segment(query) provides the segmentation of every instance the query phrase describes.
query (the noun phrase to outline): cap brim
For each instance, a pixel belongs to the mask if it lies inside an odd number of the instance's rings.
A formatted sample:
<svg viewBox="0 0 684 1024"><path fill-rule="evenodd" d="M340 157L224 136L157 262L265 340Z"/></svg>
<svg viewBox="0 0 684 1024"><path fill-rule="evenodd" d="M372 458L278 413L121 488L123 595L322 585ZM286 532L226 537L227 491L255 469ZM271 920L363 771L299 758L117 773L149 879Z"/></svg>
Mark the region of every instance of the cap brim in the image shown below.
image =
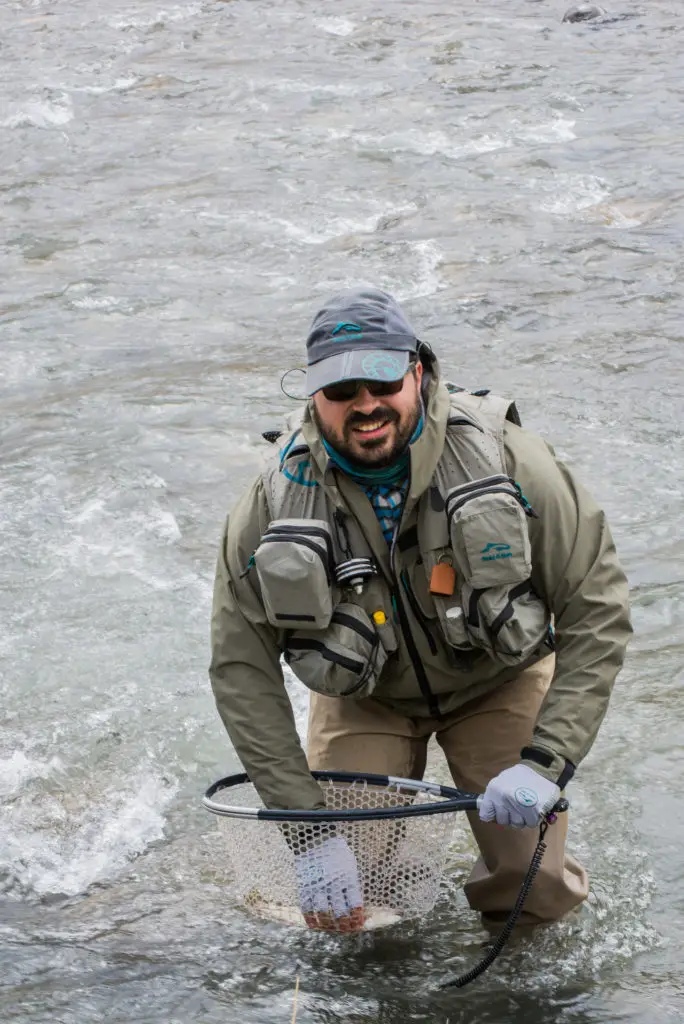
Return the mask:
<svg viewBox="0 0 684 1024"><path fill-rule="evenodd" d="M402 378L408 370L412 353L394 350L357 349L337 354L307 366L307 392L310 396L324 387L346 380L394 381Z"/></svg>

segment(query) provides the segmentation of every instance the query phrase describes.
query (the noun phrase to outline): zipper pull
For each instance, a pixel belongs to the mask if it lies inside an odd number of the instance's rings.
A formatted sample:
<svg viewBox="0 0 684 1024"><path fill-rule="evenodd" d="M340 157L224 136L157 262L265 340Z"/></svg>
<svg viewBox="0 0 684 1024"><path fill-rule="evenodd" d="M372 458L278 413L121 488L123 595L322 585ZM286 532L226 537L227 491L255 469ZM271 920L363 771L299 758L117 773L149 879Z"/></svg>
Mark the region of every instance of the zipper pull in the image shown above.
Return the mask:
<svg viewBox="0 0 684 1024"><path fill-rule="evenodd" d="M517 492L518 499L526 514L528 516L532 518L539 519L539 516L532 507L524 495L520 485L515 481L512 482Z"/></svg>
<svg viewBox="0 0 684 1024"><path fill-rule="evenodd" d="M249 559L245 568L239 574L239 579L245 578L249 573L251 569L255 566L255 562L254 553L251 554Z"/></svg>

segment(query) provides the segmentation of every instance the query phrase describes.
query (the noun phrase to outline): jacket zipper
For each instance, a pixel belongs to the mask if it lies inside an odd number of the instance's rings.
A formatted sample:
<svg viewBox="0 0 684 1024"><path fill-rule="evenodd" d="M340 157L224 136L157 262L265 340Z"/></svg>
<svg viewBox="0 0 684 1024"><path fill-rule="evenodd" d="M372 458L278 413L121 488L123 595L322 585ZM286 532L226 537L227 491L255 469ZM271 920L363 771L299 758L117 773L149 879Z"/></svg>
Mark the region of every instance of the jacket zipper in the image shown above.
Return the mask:
<svg viewBox="0 0 684 1024"><path fill-rule="evenodd" d="M437 655L437 646L428 626L426 619L411 588L406 570L401 571L400 578L415 617L421 627L429 645L432 654Z"/></svg>
<svg viewBox="0 0 684 1024"><path fill-rule="evenodd" d="M439 719L443 717L437 700L430 687L429 682L412 634L410 628L399 588L394 591L394 602L408 651L421 692L428 705L432 717Z"/></svg>
<svg viewBox="0 0 684 1024"><path fill-rule="evenodd" d="M396 541L401 529L405 508L405 502L390 549L390 565L392 574L393 590L393 603L396 609L408 652L420 690L427 703L431 716L437 719L442 719L442 715L437 698L431 689L428 679L411 631L401 589L398 584L395 562ZM411 480L410 463L409 459L409 470L406 488L406 496L410 493Z"/></svg>
<svg viewBox="0 0 684 1024"><path fill-rule="evenodd" d="M397 579L394 559L395 555L396 539L400 533L403 510L390 550L390 572L389 577L379 561L380 570L390 584L392 604L396 611L407 649L421 693L427 704L432 717L441 720L443 716L436 696L432 691L410 628ZM372 552L372 546L361 523L358 524L366 542ZM410 492L410 466L406 494Z"/></svg>

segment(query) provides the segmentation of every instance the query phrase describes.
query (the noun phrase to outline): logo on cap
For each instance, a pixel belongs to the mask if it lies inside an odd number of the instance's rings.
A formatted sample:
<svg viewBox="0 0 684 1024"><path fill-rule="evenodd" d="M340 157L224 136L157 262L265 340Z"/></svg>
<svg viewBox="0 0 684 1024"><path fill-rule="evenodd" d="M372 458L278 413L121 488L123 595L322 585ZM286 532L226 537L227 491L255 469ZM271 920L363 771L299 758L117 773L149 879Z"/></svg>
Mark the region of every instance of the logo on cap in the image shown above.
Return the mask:
<svg viewBox="0 0 684 1024"><path fill-rule="evenodd" d="M366 356L362 362L362 370L365 378L377 380L395 380L402 375L403 361L389 353L374 353Z"/></svg>
<svg viewBox="0 0 684 1024"><path fill-rule="evenodd" d="M361 335L362 329L360 325L352 322L339 322L332 331L332 337L336 337L338 335L350 334Z"/></svg>

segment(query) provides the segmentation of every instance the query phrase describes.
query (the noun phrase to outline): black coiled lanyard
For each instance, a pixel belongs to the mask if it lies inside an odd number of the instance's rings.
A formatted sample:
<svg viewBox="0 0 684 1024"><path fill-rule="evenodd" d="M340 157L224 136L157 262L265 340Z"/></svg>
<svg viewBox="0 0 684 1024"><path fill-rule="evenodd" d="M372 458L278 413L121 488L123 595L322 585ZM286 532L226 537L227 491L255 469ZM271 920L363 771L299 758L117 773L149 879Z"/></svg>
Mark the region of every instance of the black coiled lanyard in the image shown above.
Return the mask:
<svg viewBox="0 0 684 1024"><path fill-rule="evenodd" d="M538 872L546 849L545 836L550 825L555 823L558 814L567 811L569 805L567 800L561 798L541 823L539 831L539 839L513 908L502 930L483 959L470 970L454 979L445 982L440 985L442 989L454 987L461 988L475 980L491 966L503 950L520 916L531 887Z"/></svg>

